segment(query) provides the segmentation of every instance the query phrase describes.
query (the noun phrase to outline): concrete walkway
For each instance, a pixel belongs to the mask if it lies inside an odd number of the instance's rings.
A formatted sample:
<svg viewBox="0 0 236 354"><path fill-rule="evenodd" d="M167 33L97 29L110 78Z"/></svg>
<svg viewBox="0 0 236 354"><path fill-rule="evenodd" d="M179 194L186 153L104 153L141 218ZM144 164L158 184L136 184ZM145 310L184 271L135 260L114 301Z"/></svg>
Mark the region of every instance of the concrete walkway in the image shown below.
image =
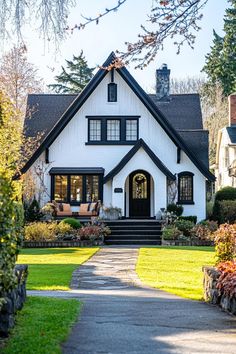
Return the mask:
<svg viewBox="0 0 236 354"><path fill-rule="evenodd" d="M197 353L236 354L236 319L213 306L200 302L188 300L160 291L143 286L137 277L134 270L138 252L137 248L117 248L104 248L95 255L75 272L72 281L73 290L66 292L29 292L33 295L42 295L64 297L79 297L84 303L81 315L74 327L68 340L63 346L63 354L137 354Z"/></svg>

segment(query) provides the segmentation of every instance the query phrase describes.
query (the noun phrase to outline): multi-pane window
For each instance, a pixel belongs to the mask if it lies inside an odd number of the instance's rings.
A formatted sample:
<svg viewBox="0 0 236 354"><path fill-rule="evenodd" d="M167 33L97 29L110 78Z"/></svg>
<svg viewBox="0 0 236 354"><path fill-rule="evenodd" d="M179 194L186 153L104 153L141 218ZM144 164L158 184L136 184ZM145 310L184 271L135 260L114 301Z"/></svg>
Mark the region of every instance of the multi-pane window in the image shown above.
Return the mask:
<svg viewBox="0 0 236 354"><path fill-rule="evenodd" d="M92 176L86 176L86 202L93 202L98 201L99 197L99 180L98 176L94 176L90 175Z"/></svg>
<svg viewBox="0 0 236 354"><path fill-rule="evenodd" d="M127 119L126 122L126 141L133 141L137 140L138 130L138 121L133 119L134 120Z"/></svg>
<svg viewBox="0 0 236 354"><path fill-rule="evenodd" d="M107 122L107 141L119 141L120 139L120 120L114 119L108 119Z"/></svg>
<svg viewBox="0 0 236 354"><path fill-rule="evenodd" d="M54 189L54 199L55 201L66 202L67 200L67 195L68 181L67 176L61 175L57 175L55 176Z"/></svg>
<svg viewBox="0 0 236 354"><path fill-rule="evenodd" d="M100 141L101 139L101 120L97 119L93 119L89 121L89 140L92 141Z"/></svg>
<svg viewBox="0 0 236 354"><path fill-rule="evenodd" d="M178 202L182 204L187 203L185 204L192 203L193 203L193 174L190 172L182 172L184 173L180 173L178 177Z"/></svg>
<svg viewBox="0 0 236 354"><path fill-rule="evenodd" d="M52 175L52 194L51 198L56 201L65 203L78 204L82 202L93 202L97 201L101 198L100 191L100 186L101 180L100 175Z"/></svg>
<svg viewBox="0 0 236 354"><path fill-rule="evenodd" d="M83 180L81 175L77 175L73 176L74 175L70 176L70 191L71 197L70 195L71 202L81 202L83 198Z"/></svg>

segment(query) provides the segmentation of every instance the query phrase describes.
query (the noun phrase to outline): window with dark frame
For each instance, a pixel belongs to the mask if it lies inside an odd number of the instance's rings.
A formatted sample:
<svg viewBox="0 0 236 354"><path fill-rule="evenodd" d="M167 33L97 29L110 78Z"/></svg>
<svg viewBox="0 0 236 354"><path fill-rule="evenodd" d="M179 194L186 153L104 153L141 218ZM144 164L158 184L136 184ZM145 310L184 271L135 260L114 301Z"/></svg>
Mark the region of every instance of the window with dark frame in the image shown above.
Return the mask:
<svg viewBox="0 0 236 354"><path fill-rule="evenodd" d="M120 139L120 120L116 119L107 119L107 141L119 141Z"/></svg>
<svg viewBox="0 0 236 354"><path fill-rule="evenodd" d="M66 202L67 200L68 181L67 176L61 175L55 175L54 180L54 196L53 200L62 202Z"/></svg>
<svg viewBox="0 0 236 354"><path fill-rule="evenodd" d="M126 122L126 141L136 141L138 136L138 121L134 119L127 119Z"/></svg>
<svg viewBox="0 0 236 354"><path fill-rule="evenodd" d="M178 203L183 204L192 204L193 202L193 174L190 172L183 172L178 175Z"/></svg>
<svg viewBox="0 0 236 354"><path fill-rule="evenodd" d="M89 121L89 140L92 141L101 141L101 120L99 119L92 119L90 120Z"/></svg>
<svg viewBox="0 0 236 354"><path fill-rule="evenodd" d="M91 202L95 202L101 199L101 194L100 190L101 186L101 182L100 175L61 175L52 175L52 200L59 202L68 203L72 204L77 205L81 203Z"/></svg>
<svg viewBox="0 0 236 354"><path fill-rule="evenodd" d="M139 130L139 120L140 116L86 116L88 119L88 142L85 144L100 144L132 144L138 140Z"/></svg>
<svg viewBox="0 0 236 354"><path fill-rule="evenodd" d="M108 102L117 102L117 84L116 84L112 82L108 84Z"/></svg>

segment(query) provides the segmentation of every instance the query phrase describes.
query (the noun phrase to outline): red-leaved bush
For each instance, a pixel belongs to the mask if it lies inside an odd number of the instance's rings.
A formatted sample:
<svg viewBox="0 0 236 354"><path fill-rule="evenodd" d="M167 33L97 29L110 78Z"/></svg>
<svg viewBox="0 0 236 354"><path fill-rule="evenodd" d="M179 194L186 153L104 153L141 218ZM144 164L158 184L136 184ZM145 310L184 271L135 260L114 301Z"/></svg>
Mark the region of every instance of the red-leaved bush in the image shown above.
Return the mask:
<svg viewBox="0 0 236 354"><path fill-rule="evenodd" d="M236 224L231 225L227 224L222 224L214 234L214 238L216 249L216 251L217 263L227 261L232 261L236 254Z"/></svg>
<svg viewBox="0 0 236 354"><path fill-rule="evenodd" d="M225 261L227 262L222 262L218 264L217 268L221 273L217 283L217 288L219 289L220 293L230 297L236 296L236 262L234 261Z"/></svg>

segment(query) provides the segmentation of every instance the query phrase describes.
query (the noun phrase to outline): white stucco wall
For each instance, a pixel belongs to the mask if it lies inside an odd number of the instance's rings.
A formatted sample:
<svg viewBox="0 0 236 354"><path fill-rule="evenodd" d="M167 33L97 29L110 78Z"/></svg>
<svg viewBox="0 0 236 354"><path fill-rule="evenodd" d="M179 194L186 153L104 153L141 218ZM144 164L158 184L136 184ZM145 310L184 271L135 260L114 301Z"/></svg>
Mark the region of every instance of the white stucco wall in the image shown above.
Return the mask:
<svg viewBox="0 0 236 354"><path fill-rule="evenodd" d="M181 151L181 163L177 165L177 149L172 141L122 78L115 72L115 81L118 86L118 103L107 103L107 85L110 81L109 73L98 86L85 103L52 144L49 149L50 168L55 167L103 167L105 170L105 175L117 165L123 157L132 147L131 145L86 145L88 134L88 120L85 116L102 115L134 115L140 116L139 123L139 138L143 139L170 171L174 174L184 171L190 171L194 173L194 205L184 206L184 215L197 215L199 219L205 218L205 178L185 154ZM124 209L124 194L114 194L112 191L117 187L122 187L125 191L125 182L128 175L133 171L139 169L143 169L150 173L154 182L154 196L153 214L157 213L160 207L166 207L166 177L161 173L142 149L141 149L112 181L111 181L104 186L104 204L109 205L118 206ZM46 178L46 183L50 190L50 177L48 174Z"/></svg>

